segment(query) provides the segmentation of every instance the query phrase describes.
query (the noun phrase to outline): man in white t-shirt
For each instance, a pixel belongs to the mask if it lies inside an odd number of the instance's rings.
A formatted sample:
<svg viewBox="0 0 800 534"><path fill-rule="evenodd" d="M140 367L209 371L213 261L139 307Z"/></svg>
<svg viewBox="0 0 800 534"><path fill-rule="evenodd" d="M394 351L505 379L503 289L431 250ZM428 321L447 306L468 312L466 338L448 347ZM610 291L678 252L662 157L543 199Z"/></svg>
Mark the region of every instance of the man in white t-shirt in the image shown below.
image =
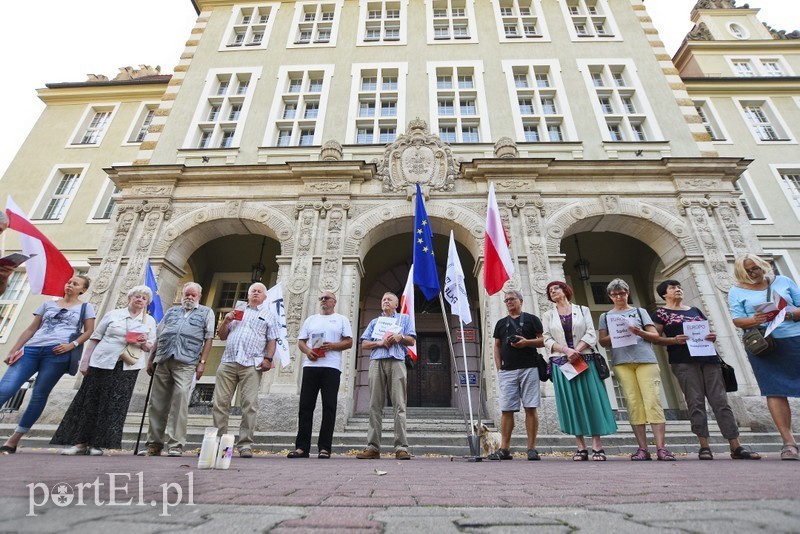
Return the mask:
<svg viewBox="0 0 800 534"><path fill-rule="evenodd" d="M322 393L322 419L318 441L318 458L325 459L330 458L336 414L338 392L342 367L342 352L352 347L352 334L350 322L346 317L334 312L336 301L335 294L325 291L319 298L320 306L320 313L307 318L298 335L298 348L306 357L303 362L303 372L299 404L298 432L296 438L296 450L288 454L288 458L308 458L310 452L313 417L317 396Z"/></svg>

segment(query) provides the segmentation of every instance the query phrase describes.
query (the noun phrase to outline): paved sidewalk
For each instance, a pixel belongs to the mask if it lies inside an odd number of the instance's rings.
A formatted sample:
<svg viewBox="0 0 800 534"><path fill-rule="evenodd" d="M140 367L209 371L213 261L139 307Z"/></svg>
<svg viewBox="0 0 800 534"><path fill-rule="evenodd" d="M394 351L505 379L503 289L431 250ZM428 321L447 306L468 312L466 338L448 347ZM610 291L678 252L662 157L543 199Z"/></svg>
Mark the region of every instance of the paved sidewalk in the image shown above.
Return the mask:
<svg viewBox="0 0 800 534"><path fill-rule="evenodd" d="M738 532L800 532L800 462L781 462L774 453L759 461L734 461L717 453L714 462L700 462L695 455L679 457L678 462L631 462L627 456L611 456L606 464L589 462L575 463L562 456L544 456L541 462L529 462L518 456L512 461L471 463L458 459L417 457L410 461L398 461L391 457L376 461L358 460L351 456L334 456L331 460L289 459L276 455L257 455L252 459L234 458L228 471L197 471L195 456L146 458L121 453L102 457L61 457L55 450L33 451L24 449L16 455L0 457L0 508L2 532L179 532L322 532L506 532L529 531L534 527L544 532L718 532L734 528Z"/></svg>

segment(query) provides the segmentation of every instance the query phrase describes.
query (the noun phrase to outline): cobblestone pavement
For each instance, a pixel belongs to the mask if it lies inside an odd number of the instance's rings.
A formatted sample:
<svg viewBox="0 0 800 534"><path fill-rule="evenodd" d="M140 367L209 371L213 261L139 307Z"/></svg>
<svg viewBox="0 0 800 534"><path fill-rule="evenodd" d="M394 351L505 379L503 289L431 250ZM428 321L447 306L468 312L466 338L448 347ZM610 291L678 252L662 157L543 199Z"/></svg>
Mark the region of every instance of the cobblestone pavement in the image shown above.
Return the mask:
<svg viewBox="0 0 800 534"><path fill-rule="evenodd" d="M605 463L586 462L576 463L563 456L544 456L541 462L526 462L520 455L513 461L472 463L461 459L416 457L411 461L397 461L392 457L371 461L341 455L325 461L314 458L290 460L278 455L258 455L251 459L234 458L227 471L198 471L195 456L146 458L121 453L100 457L62 457L54 450L33 451L24 449L16 455L0 457L0 496L1 532L82 532L209 532L229 534L241 532L436 532L563 532L717 532L734 529L738 532L800 532L800 462L781 462L775 452L758 461L735 461L718 454L713 462L700 462L695 455L680 456L678 462L630 462L627 456L613 456Z"/></svg>

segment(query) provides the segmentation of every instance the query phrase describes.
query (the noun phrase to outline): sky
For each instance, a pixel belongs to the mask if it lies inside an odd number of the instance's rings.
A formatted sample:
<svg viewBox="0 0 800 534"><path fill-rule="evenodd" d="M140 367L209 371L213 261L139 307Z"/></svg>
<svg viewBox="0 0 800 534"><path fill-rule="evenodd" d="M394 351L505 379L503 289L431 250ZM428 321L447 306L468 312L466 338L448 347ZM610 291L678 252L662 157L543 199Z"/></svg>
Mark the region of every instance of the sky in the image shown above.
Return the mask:
<svg viewBox="0 0 800 534"><path fill-rule="evenodd" d="M120 67L144 65L160 65L164 74L171 74L197 17L190 0L139 0L124 2L117 0L39 0L34 11L26 2L12 2L5 6L0 21L0 50L3 56L3 82L0 86L0 101L5 102L4 115L7 125L0 140L0 177L4 173L44 108L35 90L44 87L46 83L85 81L87 74L103 74L113 79ZM674 53L691 27L688 15L697 0L645 0L645 5L670 53ZM749 0L750 7L761 8L760 19L775 28L789 31L800 28L800 0Z"/></svg>

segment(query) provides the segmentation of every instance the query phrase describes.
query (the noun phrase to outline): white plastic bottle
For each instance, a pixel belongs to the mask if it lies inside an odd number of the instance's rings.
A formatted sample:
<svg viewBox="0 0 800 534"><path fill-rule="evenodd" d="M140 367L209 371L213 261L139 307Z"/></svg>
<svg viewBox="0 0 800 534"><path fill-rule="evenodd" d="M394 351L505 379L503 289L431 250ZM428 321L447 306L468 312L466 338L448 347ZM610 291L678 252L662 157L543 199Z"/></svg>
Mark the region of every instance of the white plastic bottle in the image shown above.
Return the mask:
<svg viewBox="0 0 800 534"><path fill-rule="evenodd" d="M204 439L203 439L197 465L198 469L212 469L214 466L218 441L217 438L217 433L218 429L215 427L206 427L204 431Z"/></svg>
<svg viewBox="0 0 800 534"><path fill-rule="evenodd" d="M234 447L234 436L230 434L224 434L220 439L220 441L216 456L215 469L228 469L230 465L232 455Z"/></svg>

